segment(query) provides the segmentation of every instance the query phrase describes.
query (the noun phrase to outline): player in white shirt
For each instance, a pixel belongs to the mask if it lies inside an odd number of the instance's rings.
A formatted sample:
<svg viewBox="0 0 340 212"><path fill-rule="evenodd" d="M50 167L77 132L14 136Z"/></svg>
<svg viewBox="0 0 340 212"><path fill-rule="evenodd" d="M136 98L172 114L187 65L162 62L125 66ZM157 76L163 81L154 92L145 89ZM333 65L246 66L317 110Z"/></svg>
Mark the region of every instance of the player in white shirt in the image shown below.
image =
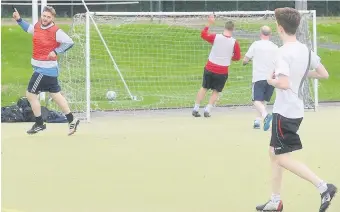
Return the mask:
<svg viewBox="0 0 340 212"><path fill-rule="evenodd" d="M267 81L276 88L276 97L273 110L272 132L270 146L270 153L272 173L271 180L272 197L267 203L256 207L257 211L283 211L283 204L280 197L283 168L312 183L320 193L321 197L321 204L319 212L326 211L338 189L332 184L328 184L322 180L315 174L304 164L295 160L291 157L290 152L302 149L302 144L299 136L297 133L304 115L304 108L302 92L303 83L307 77L316 78L328 78L328 72L322 64L319 57L313 52L309 50L307 46L296 40L296 32L299 25L301 17L298 11L292 8L279 8L275 10L275 15L277 22L277 30L284 44L279 49L275 64L275 72L269 77Z"/></svg>
<svg viewBox="0 0 340 212"><path fill-rule="evenodd" d="M267 113L266 107L266 103L270 101L274 90L273 86L268 84L267 81L268 75L274 71L274 62L278 46L270 41L271 31L270 27L266 26L262 26L260 30L260 36L261 40L256 41L252 43L244 57L243 61L243 65L247 65L250 60L252 60L253 71L252 72L252 100L255 107L258 112L258 117L255 119L253 127L255 129L260 129L261 120L265 120L264 121L263 129L266 131L270 128L270 124L272 119L272 115Z"/></svg>

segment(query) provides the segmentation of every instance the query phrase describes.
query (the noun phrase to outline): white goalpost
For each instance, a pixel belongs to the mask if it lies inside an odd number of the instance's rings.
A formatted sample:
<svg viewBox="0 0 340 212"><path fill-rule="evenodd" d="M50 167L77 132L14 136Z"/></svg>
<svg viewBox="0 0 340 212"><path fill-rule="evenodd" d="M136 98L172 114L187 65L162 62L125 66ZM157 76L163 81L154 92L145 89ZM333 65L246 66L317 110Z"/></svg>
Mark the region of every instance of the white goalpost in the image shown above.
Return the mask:
<svg viewBox="0 0 340 212"><path fill-rule="evenodd" d="M40 14L39 11L39 1L37 0L32 0L32 24L34 25L38 22ZM41 14L43 11L43 9L46 5L47 7L47 0L41 0ZM43 92L39 94L39 97L40 101L45 101L45 93Z"/></svg>
<svg viewBox="0 0 340 212"><path fill-rule="evenodd" d="M62 73L60 80L65 94L70 103L73 110L80 113L81 117L89 121L91 111L122 110L149 110L181 108L192 107L197 91L201 85L202 74L211 46L200 38L200 34L211 12L89 12L75 15L69 34L75 42L75 46L62 57L61 64ZM216 24L211 28L211 32L222 32L224 24L227 20L234 20L236 27L234 37L239 41L243 56L252 42L259 39L259 30L262 25L270 25L275 32L276 23L273 11L230 11L228 12L215 12L216 18ZM234 62L230 67L228 83L219 100L217 106L236 106L251 105L251 66L242 66L241 62ZM316 12L312 11L299 11L308 24L299 28L307 28L307 32L297 38L317 52L316 31ZM304 99L306 107L316 109L318 105L318 80L305 82ZM113 91L116 95L114 99L107 99L105 94L109 91ZM281 46L281 41L274 32L271 40Z"/></svg>

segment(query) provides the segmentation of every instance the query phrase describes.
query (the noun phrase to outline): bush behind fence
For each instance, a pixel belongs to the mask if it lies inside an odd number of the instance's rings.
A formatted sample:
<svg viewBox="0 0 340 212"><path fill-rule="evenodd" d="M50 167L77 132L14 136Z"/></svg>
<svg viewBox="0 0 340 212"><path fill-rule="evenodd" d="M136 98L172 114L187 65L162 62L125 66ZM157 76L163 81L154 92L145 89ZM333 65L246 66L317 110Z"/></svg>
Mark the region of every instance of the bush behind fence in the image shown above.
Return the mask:
<svg viewBox="0 0 340 212"><path fill-rule="evenodd" d="M88 6L91 11L116 12L139 12L162 11L168 12L172 11L181 12L208 11L252 11L273 10L278 7L295 7L295 1L141 1L137 4L123 5L90 5ZM318 16L340 16L340 1L308 1L308 10L316 10ZM55 8L59 17L63 17L67 18L72 17L74 14L86 12L83 5L54 5ZM17 5L16 7L21 13L23 17L32 17L32 9L31 5ZM10 18L13 11L11 5L2 5L1 9L2 11L2 17ZM69 4L73 2L79 3L79 1L70 0L68 1L56 1L59 3L65 3ZM8 3L12 1L2 1ZM85 2L91 2L90 0ZM100 2L105 2L104 0Z"/></svg>

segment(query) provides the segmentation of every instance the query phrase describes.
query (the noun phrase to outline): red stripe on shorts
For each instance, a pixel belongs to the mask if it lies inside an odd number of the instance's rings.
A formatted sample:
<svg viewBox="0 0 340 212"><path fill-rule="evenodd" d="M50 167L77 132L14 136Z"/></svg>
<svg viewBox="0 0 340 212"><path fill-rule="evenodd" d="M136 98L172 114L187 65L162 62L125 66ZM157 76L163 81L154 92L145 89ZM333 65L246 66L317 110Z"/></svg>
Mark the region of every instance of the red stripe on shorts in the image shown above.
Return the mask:
<svg viewBox="0 0 340 212"><path fill-rule="evenodd" d="M279 132L282 138L284 138L284 137L281 126L281 116L278 121L278 126Z"/></svg>

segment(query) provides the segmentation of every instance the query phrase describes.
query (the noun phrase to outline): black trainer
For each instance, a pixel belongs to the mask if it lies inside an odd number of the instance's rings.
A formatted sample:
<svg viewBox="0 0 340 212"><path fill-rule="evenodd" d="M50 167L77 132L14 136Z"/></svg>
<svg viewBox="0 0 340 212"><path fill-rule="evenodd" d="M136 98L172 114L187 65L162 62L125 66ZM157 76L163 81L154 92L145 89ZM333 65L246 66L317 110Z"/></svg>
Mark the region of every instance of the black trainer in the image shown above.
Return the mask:
<svg viewBox="0 0 340 212"><path fill-rule="evenodd" d="M257 206L256 209L257 211L266 212L282 212L283 210L283 203L281 200L277 202L269 201L262 205Z"/></svg>
<svg viewBox="0 0 340 212"><path fill-rule="evenodd" d="M333 198L337 192L337 187L335 185L331 184L327 184L327 190L323 193L321 195L321 204L319 212L325 212L328 208L330 205Z"/></svg>
<svg viewBox="0 0 340 212"><path fill-rule="evenodd" d="M38 131L42 131L46 129L46 124L39 125L36 123L35 123L30 130L27 131L28 134L34 134L40 132Z"/></svg>
<svg viewBox="0 0 340 212"><path fill-rule="evenodd" d="M192 113L193 116L196 117L201 117L200 113L197 111L193 110Z"/></svg>

